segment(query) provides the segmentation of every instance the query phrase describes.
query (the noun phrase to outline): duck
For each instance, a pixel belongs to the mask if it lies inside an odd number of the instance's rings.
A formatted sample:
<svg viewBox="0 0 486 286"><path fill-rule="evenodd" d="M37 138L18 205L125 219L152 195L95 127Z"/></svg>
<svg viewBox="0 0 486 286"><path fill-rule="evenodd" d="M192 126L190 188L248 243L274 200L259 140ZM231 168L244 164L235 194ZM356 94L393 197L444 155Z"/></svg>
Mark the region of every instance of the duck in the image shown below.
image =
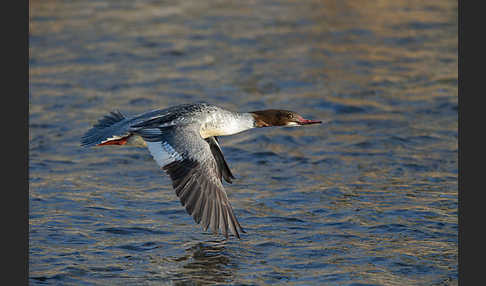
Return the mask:
<svg viewBox="0 0 486 286"><path fill-rule="evenodd" d="M162 109L156 109L133 116L127 116L116 110L111 112L100 119L81 137L81 146L86 147L116 145L120 146L126 145L146 147L155 161L166 174L170 177L174 191L188 214L206 231L210 229L214 234L223 234L227 240L231 234L241 240L240 233L246 233L236 217L223 184L223 180L230 184L235 178L226 161L219 142L218 137L232 135L255 128L282 126L303 126L323 123L322 121L306 119L292 110L270 109L245 112L234 112L206 102L178 105Z"/></svg>

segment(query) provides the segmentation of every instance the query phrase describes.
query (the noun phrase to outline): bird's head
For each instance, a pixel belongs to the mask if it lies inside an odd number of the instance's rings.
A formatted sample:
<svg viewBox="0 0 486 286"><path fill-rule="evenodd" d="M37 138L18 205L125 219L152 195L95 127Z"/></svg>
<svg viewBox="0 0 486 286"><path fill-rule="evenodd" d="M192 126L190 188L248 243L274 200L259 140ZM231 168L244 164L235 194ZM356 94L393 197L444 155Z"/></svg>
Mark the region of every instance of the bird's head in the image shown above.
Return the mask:
<svg viewBox="0 0 486 286"><path fill-rule="evenodd" d="M258 127L281 126L301 126L306 125L317 124L322 123L322 121L305 119L300 115L292 111L285 110L271 109L255 111L250 112L255 120L255 126Z"/></svg>

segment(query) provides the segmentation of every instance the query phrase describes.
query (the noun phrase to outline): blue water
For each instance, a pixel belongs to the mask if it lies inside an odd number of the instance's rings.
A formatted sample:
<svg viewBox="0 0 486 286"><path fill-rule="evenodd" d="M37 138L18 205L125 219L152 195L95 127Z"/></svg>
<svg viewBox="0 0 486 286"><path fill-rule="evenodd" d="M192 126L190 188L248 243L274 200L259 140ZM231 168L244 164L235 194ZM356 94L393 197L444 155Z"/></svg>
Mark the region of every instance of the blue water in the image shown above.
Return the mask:
<svg viewBox="0 0 486 286"><path fill-rule="evenodd" d="M29 277L31 285L202 285L207 284L264 285L268 284L319 285L457 285L458 120L457 113L457 1L384 1L372 2L340 1L231 1L34 1L30 3L29 98ZM182 208L169 180L144 148L129 147L80 148L79 139L100 117L117 108L128 115L195 101L207 101L231 110L246 111L270 108L291 109L310 119L321 119L327 123L303 128L265 128L221 138L222 149L236 179L225 187L239 221L247 231L240 240L205 233Z"/></svg>

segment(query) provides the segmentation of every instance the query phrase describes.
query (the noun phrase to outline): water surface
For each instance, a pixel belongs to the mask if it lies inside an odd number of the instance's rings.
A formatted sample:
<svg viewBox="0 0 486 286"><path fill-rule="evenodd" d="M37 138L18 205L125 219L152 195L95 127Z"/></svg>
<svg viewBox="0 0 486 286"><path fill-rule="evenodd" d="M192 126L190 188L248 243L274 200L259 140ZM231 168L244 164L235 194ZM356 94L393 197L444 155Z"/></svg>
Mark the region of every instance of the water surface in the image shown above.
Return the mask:
<svg viewBox="0 0 486 286"><path fill-rule="evenodd" d="M29 186L29 276L31 285L134 285L213 284L260 285L270 284L311 285L457 285L457 204L458 200L457 131L457 1L267 1L50 1L30 1ZM195 101L207 101L232 110L245 111L269 108L291 109L310 119L320 119L328 123L304 128L265 128L221 138L223 152L237 180L225 187L238 219L247 231L240 241L206 233L185 213L171 187L170 179L160 170L146 149L132 147L80 148L79 138L102 116L115 108L129 114Z"/></svg>

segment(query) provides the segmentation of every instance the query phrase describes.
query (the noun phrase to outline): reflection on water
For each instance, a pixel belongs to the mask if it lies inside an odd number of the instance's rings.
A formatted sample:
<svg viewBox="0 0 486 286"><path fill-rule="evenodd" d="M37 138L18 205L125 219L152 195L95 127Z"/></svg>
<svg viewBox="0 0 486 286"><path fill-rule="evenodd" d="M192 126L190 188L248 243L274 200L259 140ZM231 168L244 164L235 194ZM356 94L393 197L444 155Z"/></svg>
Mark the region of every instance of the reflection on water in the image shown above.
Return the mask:
<svg viewBox="0 0 486 286"><path fill-rule="evenodd" d="M237 265L225 248L225 241L208 241L206 242L198 242L186 250L188 254L187 255L177 259L177 261L183 261L185 262L182 267L178 272L173 274L173 281L180 282L213 283L227 283L233 281L233 269L237 270Z"/></svg>
<svg viewBox="0 0 486 286"><path fill-rule="evenodd" d="M457 1L281 1L63 1L30 1L29 98L29 167L30 197L29 272L31 285L58 284L66 285L279 284L457 285ZM79 138L101 116L114 109L130 114L194 101L207 101L232 110L244 111L269 108L290 109L312 119L324 120L326 124L304 128L259 129L220 139L224 154L237 180L225 187L239 220L248 232L239 240L226 241L205 232L184 212L168 180L144 148L79 148Z"/></svg>

